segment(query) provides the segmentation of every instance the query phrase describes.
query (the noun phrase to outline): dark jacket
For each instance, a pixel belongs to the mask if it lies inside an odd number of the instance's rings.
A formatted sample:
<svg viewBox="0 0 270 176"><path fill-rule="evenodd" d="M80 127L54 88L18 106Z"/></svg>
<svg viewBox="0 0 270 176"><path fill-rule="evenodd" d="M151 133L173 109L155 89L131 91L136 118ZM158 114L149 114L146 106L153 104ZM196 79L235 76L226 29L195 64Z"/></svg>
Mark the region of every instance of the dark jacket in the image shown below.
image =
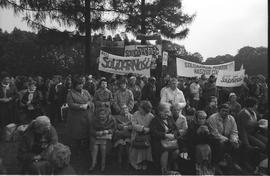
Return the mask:
<svg viewBox="0 0 270 176"><path fill-rule="evenodd" d="M156 162L159 162L161 154L164 150L164 149L161 145L161 140L165 139L165 128L164 126L161 118L157 116L158 117L153 118L151 122L150 123L150 130L151 142L153 158ZM169 119L168 117L168 124L169 130L173 131L173 133L176 133L177 129L175 122L171 116Z"/></svg>
<svg viewBox="0 0 270 176"><path fill-rule="evenodd" d="M34 152L35 138L35 134L32 125L30 125L26 130L23 135L19 141L19 146L17 156L18 160L22 162L24 164L29 164L33 162L33 158L34 156L40 154L35 151ZM58 141L58 136L56 131L54 127L52 125L51 127L47 134L46 133L46 138L49 145L52 144L56 144Z"/></svg>
<svg viewBox="0 0 270 176"><path fill-rule="evenodd" d="M158 104L158 98L156 94L156 86L150 83L148 83L143 87L141 95L141 100L146 100L150 101L153 107L156 107Z"/></svg>

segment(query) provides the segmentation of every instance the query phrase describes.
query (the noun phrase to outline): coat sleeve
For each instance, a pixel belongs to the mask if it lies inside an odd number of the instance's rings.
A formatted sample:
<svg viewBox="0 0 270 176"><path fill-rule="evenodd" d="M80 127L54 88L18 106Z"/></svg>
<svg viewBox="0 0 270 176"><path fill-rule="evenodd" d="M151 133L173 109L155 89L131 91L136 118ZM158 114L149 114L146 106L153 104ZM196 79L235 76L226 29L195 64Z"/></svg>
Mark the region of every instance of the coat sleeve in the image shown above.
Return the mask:
<svg viewBox="0 0 270 176"><path fill-rule="evenodd" d="M72 97L72 93L70 92L68 92L66 100L69 107L70 108L76 110L82 109L80 108L80 104L74 102L74 99Z"/></svg>
<svg viewBox="0 0 270 176"><path fill-rule="evenodd" d="M234 141L238 141L239 140L238 133L237 125L234 118L231 116L232 127L231 130L230 139Z"/></svg>
<svg viewBox="0 0 270 176"><path fill-rule="evenodd" d="M151 121L150 126L150 132L153 137L161 139L165 139L165 132L160 131L159 124L159 123L155 118Z"/></svg>
<svg viewBox="0 0 270 176"><path fill-rule="evenodd" d="M132 91L129 90L128 93L129 91L129 97L128 108L130 112L133 110L134 104L134 97Z"/></svg>
<svg viewBox="0 0 270 176"><path fill-rule="evenodd" d="M22 162L23 164L30 163L34 160L35 153L31 152L31 147L29 143L29 140L25 137L27 136L23 136L19 141L19 145L17 155L18 160Z"/></svg>
<svg viewBox="0 0 270 176"><path fill-rule="evenodd" d="M132 127L136 132L140 132L144 130L143 129L144 126L139 124L136 118L136 112L133 116L133 118L131 118Z"/></svg>
<svg viewBox="0 0 270 176"><path fill-rule="evenodd" d="M248 119L247 114L242 111L238 114L237 123L239 131L239 137L241 141L244 146L250 146L248 138L248 134L246 128L246 126L248 122L247 123Z"/></svg>
<svg viewBox="0 0 270 176"><path fill-rule="evenodd" d="M214 137L216 139L221 140L226 138L228 138L224 136L218 132L217 125L214 119L213 117L212 119L211 115L207 120L207 124L209 128L210 132Z"/></svg>
<svg viewBox="0 0 270 176"><path fill-rule="evenodd" d="M183 109L186 105L186 101L184 95L182 91L180 91L180 105Z"/></svg>

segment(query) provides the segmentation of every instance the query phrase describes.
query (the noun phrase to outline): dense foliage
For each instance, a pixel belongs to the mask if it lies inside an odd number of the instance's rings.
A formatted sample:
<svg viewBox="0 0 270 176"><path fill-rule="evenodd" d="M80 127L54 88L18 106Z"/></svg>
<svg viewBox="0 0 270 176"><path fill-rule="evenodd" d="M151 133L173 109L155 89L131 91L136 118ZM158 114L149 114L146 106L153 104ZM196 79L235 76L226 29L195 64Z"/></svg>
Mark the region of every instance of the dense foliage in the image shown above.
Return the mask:
<svg viewBox="0 0 270 176"><path fill-rule="evenodd" d="M0 29L0 71L6 70L15 75L22 74L26 75L37 74L47 76L56 74L83 73L84 55L84 46L83 37L79 35L74 35L68 32L62 32L51 30L41 30L38 34L24 31L15 28L11 33L4 32ZM238 70L242 64L249 75L260 74L267 76L267 48L263 47L256 48L250 47L244 47L239 50L238 54L234 56L228 55L222 56L218 56L214 58L208 58L204 64L219 64L235 60L236 64L236 70ZM201 63L203 59L199 52L191 53L186 50L184 46L173 43L168 40L163 40L158 42L162 45L164 51L168 51L169 55L168 67L167 70L169 74L176 75L175 58L177 57L194 62ZM94 59L93 63L95 68L94 73L99 74L97 70L97 60L101 48L100 44L102 39L113 41L123 40L121 36L118 34L113 37L111 36L93 35L93 44L91 48L92 58ZM116 55L120 55L123 53L123 49L119 48L102 48L103 50ZM124 40L126 45L139 43L124 36Z"/></svg>

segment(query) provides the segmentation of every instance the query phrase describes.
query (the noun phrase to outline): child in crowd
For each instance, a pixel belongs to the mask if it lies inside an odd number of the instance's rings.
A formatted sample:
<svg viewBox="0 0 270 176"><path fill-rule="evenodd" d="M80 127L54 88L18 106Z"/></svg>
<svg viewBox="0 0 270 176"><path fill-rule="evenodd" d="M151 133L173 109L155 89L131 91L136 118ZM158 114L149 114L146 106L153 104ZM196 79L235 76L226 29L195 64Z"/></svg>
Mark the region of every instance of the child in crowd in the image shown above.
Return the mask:
<svg viewBox="0 0 270 176"><path fill-rule="evenodd" d="M118 148L117 149L118 157L118 163L120 167L122 164L123 154L127 157L123 163L128 163L128 159L129 151L130 141L132 126L131 122L132 118L132 114L130 114L127 106L125 105L124 104L121 108L121 110L120 115L116 115L115 118L117 124L117 128L115 132L114 139L114 147Z"/></svg>
<svg viewBox="0 0 270 176"><path fill-rule="evenodd" d="M110 108L104 105L99 105L101 106L97 107L95 117L93 121L90 134L91 136L91 152L92 162L89 171L95 170L94 169L97 163L97 158L98 152L100 149L101 153L101 171L105 171L106 155L106 151L107 143L112 140L112 135L114 131L115 127L115 122L113 118L112 117Z"/></svg>

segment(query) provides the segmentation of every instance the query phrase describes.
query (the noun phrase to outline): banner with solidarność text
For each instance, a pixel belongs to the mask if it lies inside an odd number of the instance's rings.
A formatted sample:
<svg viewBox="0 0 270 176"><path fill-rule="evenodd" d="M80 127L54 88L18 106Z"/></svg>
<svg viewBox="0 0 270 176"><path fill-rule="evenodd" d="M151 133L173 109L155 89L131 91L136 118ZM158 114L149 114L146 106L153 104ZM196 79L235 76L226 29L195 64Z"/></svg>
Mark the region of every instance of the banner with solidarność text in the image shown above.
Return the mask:
<svg viewBox="0 0 270 176"><path fill-rule="evenodd" d="M216 76L220 70L229 71L234 71L235 69L235 61L222 64L214 65L205 65L193 62L188 61L178 58L176 58L176 64L177 74L178 76L189 77L200 77L204 73L207 78L212 74Z"/></svg>
<svg viewBox="0 0 270 176"><path fill-rule="evenodd" d="M245 70L243 69L239 71L219 71L217 78L216 85L220 87L238 87L242 85L244 80L245 74Z"/></svg>
<svg viewBox="0 0 270 176"><path fill-rule="evenodd" d="M133 73L141 75L148 77L150 77L150 69L152 57L152 56L131 57L126 57L110 54L101 50L100 52L99 63L99 70L102 71L110 73L122 75L130 73Z"/></svg>

